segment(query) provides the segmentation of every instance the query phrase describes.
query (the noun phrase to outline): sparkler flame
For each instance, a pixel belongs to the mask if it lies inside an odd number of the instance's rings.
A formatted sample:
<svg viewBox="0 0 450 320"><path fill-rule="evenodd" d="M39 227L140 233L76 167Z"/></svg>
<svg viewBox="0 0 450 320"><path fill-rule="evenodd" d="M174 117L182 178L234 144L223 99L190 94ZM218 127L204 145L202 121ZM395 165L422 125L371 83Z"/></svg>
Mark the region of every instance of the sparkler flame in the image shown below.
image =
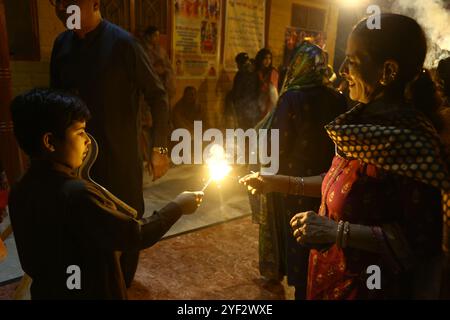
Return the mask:
<svg viewBox="0 0 450 320"><path fill-rule="evenodd" d="M208 156L206 160L206 163L208 167L210 179L209 180L203 189L203 192L207 188L212 181L218 181L222 180L231 172L232 168L228 163L226 159L226 155L224 149L219 145L214 145L210 147Z"/></svg>

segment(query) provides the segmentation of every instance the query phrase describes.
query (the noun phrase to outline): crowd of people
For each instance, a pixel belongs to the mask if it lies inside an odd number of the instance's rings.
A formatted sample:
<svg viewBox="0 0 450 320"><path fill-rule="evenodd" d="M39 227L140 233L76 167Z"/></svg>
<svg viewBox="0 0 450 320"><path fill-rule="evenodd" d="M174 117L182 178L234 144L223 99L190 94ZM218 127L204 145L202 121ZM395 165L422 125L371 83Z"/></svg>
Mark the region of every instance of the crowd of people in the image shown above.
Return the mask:
<svg viewBox="0 0 450 320"><path fill-rule="evenodd" d="M248 174L239 181L248 188L254 221L259 224L259 271L267 282L277 284L286 276L289 285L295 286L295 299L428 299L449 297L450 179L448 168L450 151L450 58L441 61L432 76L424 67L427 45L426 34L414 19L398 14L381 14L382 29L369 29L364 19L355 26L348 39L345 60L338 72L347 85L334 88L327 53L318 46L308 41L300 43L281 78L272 64L272 52L264 47L252 60L246 52L236 55L238 71L227 99L227 109L236 118L236 128L279 129L280 168L278 175ZM142 150L151 146L144 155L155 180L162 177L169 169L168 138L170 130L181 127L192 130L193 122L203 118L204 110L198 103L196 87L188 86L170 114L170 101L175 95L174 75L169 58L159 44L159 30L149 27L140 42L118 27L101 18L100 0L78 0L84 17L81 29L62 33L55 41L51 62L51 89L35 89L17 96L10 105L15 135L21 148L30 157L30 168L9 193L8 205L22 268L32 280L31 295L32 299L124 299L135 274L140 250L156 243L182 215L194 213L202 200L203 192L183 192L158 212L144 219ZM67 266L76 265L83 270L80 290L71 290L66 286ZM367 267L376 265L382 270L381 289L373 290L367 286ZM64 24L67 18L67 2L55 1L55 11ZM0 218L6 204L6 184L3 178L0 182ZM349 108L347 98L357 102ZM0 259L5 249L0 245Z"/></svg>

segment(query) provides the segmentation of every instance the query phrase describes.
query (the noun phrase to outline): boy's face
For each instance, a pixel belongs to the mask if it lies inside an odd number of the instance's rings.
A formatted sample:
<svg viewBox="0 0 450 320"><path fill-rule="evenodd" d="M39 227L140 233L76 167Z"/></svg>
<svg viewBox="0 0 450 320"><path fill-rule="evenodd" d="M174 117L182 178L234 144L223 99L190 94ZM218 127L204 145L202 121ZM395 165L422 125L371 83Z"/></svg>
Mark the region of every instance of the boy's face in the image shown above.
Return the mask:
<svg viewBox="0 0 450 320"><path fill-rule="evenodd" d="M74 170L80 167L83 161L87 154L89 145L92 142L85 131L86 125L86 121L76 121L68 128L67 128L64 141L56 138L54 141L54 150L51 155L51 160L62 164Z"/></svg>

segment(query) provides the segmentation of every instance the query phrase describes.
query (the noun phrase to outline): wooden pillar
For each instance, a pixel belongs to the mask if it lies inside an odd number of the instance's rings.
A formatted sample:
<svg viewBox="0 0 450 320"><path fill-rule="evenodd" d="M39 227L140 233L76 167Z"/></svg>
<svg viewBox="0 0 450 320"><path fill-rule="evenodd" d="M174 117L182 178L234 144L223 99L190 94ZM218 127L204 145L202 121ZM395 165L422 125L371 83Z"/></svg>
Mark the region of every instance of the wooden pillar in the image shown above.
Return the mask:
<svg viewBox="0 0 450 320"><path fill-rule="evenodd" d="M266 4L265 11L266 9L265 20L265 36L264 47L267 48L270 46L269 41L270 23L271 12L272 6L272 0L266 0Z"/></svg>
<svg viewBox="0 0 450 320"><path fill-rule="evenodd" d="M6 23L4 0L0 0L0 160L3 164L10 183L14 182L18 179L22 172L22 162L19 149L13 134L13 128L10 115L9 107L12 96L12 85L8 41Z"/></svg>
<svg viewBox="0 0 450 320"><path fill-rule="evenodd" d="M130 32L135 35L137 35L136 32L136 11L135 0L130 0Z"/></svg>
<svg viewBox="0 0 450 320"><path fill-rule="evenodd" d="M165 47L169 57L172 62L174 58L172 50L173 46L174 26L174 4L173 0L166 0L167 14L168 18L166 24L166 36L167 38Z"/></svg>

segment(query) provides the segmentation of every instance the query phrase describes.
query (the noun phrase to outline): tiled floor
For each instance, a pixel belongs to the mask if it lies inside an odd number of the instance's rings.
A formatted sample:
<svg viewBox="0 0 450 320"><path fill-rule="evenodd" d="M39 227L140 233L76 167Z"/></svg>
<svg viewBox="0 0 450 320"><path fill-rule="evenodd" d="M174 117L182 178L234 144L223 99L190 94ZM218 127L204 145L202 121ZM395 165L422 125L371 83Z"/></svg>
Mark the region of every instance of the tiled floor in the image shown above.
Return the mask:
<svg viewBox="0 0 450 320"><path fill-rule="evenodd" d="M129 291L129 298L142 300L153 299L162 300L166 299L229 300L270 300L293 299L294 295L293 289L283 284L270 285L264 282L260 277L258 269L258 226L252 223L250 217L245 217L194 232L181 235L160 242L154 246L141 252L139 267L133 284Z"/></svg>

